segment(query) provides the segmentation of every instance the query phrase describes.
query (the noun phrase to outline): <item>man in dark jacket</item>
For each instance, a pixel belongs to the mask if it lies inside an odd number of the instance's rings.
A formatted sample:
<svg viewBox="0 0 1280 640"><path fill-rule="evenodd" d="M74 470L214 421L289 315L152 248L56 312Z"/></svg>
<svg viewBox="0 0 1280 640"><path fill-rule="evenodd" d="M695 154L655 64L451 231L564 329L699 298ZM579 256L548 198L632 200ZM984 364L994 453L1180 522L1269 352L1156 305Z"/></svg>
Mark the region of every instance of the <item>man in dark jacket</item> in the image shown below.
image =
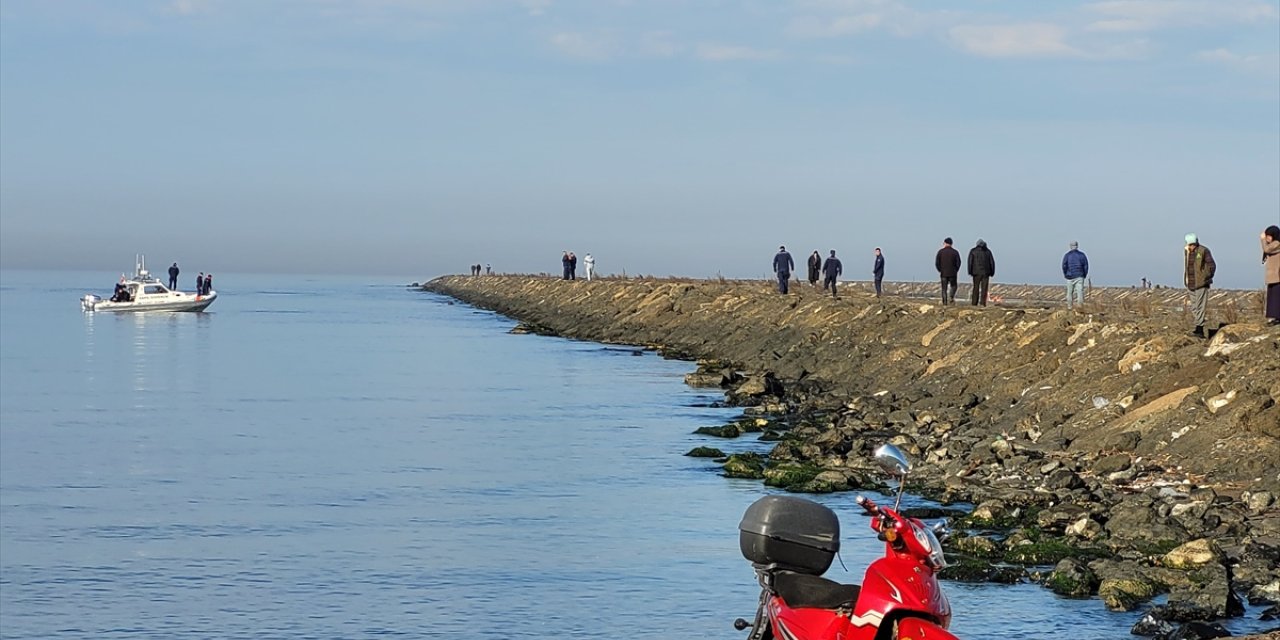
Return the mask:
<svg viewBox="0 0 1280 640"><path fill-rule="evenodd" d="M1204 330L1207 302L1211 285L1216 271L1216 265L1209 249L1199 243L1196 234L1190 233L1185 236L1184 282L1190 293L1192 310L1196 325L1191 335L1198 337L1207 337Z"/></svg>
<svg viewBox="0 0 1280 640"><path fill-rule="evenodd" d="M773 261L773 268L778 280L778 289L780 293L785 294L789 293L788 284L791 272L794 268L794 263L790 254L786 251L785 246L781 246Z"/></svg>
<svg viewBox="0 0 1280 640"><path fill-rule="evenodd" d="M1087 257L1084 253L1078 250L1078 243L1073 241L1069 246L1070 250L1064 255L1062 262L1063 275L1067 282L1066 290L1067 300L1067 306L1069 310L1073 308L1074 304L1083 304L1085 300L1085 280L1088 275L1089 267Z"/></svg>
<svg viewBox="0 0 1280 640"><path fill-rule="evenodd" d="M995 262L993 256L984 240L978 239L975 246L969 253L967 265L968 272L973 280L973 287L971 293L971 304L975 306L979 305L983 306L987 305L989 283L991 277L995 276Z"/></svg>
<svg viewBox="0 0 1280 640"><path fill-rule="evenodd" d="M815 250L808 259L807 268L808 266L808 280L812 286L816 286L822 271L822 259L818 251Z"/></svg>
<svg viewBox="0 0 1280 640"><path fill-rule="evenodd" d="M875 254L875 260L873 268L874 285L877 297L880 297L882 293L882 283L884 272L885 261L880 248L876 247L874 252Z"/></svg>
<svg viewBox="0 0 1280 640"><path fill-rule="evenodd" d="M836 256L835 250L831 250L830 255L826 260L822 268L824 276L824 291L829 288L834 298L837 298L837 279L842 273L842 263Z"/></svg>
<svg viewBox="0 0 1280 640"><path fill-rule="evenodd" d="M571 263L569 251L565 251L562 256L562 279L569 280L571 271Z"/></svg>
<svg viewBox="0 0 1280 640"><path fill-rule="evenodd" d="M940 275L942 290L942 305L953 304L957 288L957 278L961 263L961 258L957 250L952 247L953 242L952 238L948 237L944 239L944 246L936 253L935 266Z"/></svg>
<svg viewBox="0 0 1280 640"><path fill-rule="evenodd" d="M204 275L201 271L197 276L195 286L195 293L198 295L204 295Z"/></svg>
<svg viewBox="0 0 1280 640"><path fill-rule="evenodd" d="M176 291L178 286L178 278L180 271L176 262L171 265L172 266L168 269L169 281L168 289Z"/></svg>

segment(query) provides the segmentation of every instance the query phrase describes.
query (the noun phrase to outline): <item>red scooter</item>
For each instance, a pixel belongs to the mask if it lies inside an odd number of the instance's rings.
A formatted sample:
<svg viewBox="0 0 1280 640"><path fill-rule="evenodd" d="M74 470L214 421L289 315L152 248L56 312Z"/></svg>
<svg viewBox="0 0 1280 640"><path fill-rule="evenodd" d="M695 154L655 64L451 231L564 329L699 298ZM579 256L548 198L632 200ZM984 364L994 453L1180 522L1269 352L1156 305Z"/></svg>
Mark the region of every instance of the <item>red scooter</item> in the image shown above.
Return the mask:
<svg viewBox="0 0 1280 640"><path fill-rule="evenodd" d="M885 555L870 564L861 585L844 585L822 577L839 549L839 520L829 508L811 501L787 496L765 496L747 508L739 527L741 552L754 566L762 591L754 622L738 619L733 625L740 631L750 628L749 640L959 640L947 631L952 611L935 573L946 565L938 535L946 536L943 524L931 529L918 519L903 517L898 510L910 464L899 448L885 444L874 453L880 468L900 479L898 495L893 508L882 507L860 495L855 500L871 515L871 527L885 543Z"/></svg>

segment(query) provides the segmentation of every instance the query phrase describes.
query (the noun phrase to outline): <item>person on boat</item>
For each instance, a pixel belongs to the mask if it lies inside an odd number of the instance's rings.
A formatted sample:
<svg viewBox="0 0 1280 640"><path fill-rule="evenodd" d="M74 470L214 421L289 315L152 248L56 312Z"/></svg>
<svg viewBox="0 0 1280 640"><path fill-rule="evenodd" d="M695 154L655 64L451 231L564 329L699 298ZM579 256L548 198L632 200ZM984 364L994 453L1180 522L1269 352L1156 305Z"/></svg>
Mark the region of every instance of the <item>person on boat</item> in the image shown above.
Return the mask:
<svg viewBox="0 0 1280 640"><path fill-rule="evenodd" d="M174 262L168 270L169 280L168 288L171 290L176 290L178 285L178 278L180 270L176 262Z"/></svg>
<svg viewBox="0 0 1280 640"><path fill-rule="evenodd" d="M113 302L122 302L126 294L124 284L119 282L115 284L113 293L110 299Z"/></svg>
<svg viewBox="0 0 1280 640"><path fill-rule="evenodd" d="M197 274L195 290L196 295L203 295L204 279L204 274L205 273L201 272Z"/></svg>
<svg viewBox="0 0 1280 640"><path fill-rule="evenodd" d="M213 291L212 286L212 274L210 273L205 275L203 283L204 295L209 295Z"/></svg>

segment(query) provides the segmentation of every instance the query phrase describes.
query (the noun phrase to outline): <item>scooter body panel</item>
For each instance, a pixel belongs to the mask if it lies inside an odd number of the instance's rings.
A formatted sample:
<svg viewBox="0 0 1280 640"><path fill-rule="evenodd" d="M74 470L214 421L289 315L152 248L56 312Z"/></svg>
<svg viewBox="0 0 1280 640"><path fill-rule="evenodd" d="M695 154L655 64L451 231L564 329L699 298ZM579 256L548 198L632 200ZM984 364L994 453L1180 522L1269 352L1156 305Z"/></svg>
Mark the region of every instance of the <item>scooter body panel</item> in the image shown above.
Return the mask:
<svg viewBox="0 0 1280 640"><path fill-rule="evenodd" d="M848 640L849 618L837 610L810 608L790 608L779 598L775 596L769 602L769 615L775 637L779 640Z"/></svg>
<svg viewBox="0 0 1280 640"><path fill-rule="evenodd" d="M914 611L934 618L944 627L949 626L951 615L950 605L933 571L909 555L895 553L889 549L889 555L876 560L868 567L854 611L853 621L856 627L860 621L887 617L896 610ZM875 620L875 626L879 626L879 620Z"/></svg>
<svg viewBox="0 0 1280 640"><path fill-rule="evenodd" d="M927 620L911 617L898 621L898 640L959 640L959 638L943 628Z"/></svg>

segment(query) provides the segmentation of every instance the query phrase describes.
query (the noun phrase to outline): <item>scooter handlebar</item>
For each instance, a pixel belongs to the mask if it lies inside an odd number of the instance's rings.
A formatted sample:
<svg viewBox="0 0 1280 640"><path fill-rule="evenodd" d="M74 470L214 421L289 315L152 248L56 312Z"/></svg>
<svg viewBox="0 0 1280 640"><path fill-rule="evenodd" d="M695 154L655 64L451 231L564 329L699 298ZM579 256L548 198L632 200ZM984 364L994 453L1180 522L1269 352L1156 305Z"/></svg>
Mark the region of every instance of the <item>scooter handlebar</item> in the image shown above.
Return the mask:
<svg viewBox="0 0 1280 640"><path fill-rule="evenodd" d="M859 494L855 499L856 503L861 506L870 514L874 515L879 513L879 508L874 501Z"/></svg>

